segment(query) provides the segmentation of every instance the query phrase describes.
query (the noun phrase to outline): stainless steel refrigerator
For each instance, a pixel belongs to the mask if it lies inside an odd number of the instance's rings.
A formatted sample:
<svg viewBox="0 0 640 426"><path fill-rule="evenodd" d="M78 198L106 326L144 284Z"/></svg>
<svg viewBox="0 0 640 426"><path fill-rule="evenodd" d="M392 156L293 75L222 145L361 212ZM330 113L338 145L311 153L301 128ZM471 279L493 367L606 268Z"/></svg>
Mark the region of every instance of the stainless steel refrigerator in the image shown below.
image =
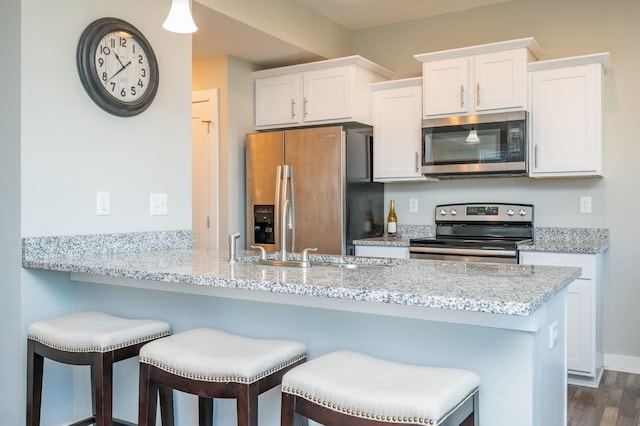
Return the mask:
<svg viewBox="0 0 640 426"><path fill-rule="evenodd" d="M340 126L333 126L247 134L246 147L247 245L259 245L271 252L281 251L282 235L279 225L284 217L287 229L286 251L299 253L305 248L318 248L318 254L355 254L352 240L383 235L384 224L384 205L383 184L372 182L372 138L367 131L347 130Z"/></svg>

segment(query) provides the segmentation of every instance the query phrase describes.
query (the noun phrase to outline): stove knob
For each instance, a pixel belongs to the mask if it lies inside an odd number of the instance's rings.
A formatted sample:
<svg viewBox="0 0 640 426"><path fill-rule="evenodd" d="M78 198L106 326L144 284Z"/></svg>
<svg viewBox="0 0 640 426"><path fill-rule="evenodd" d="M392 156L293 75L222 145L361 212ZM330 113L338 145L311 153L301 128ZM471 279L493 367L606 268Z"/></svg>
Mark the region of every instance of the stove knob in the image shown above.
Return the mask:
<svg viewBox="0 0 640 426"><path fill-rule="evenodd" d="M526 216L527 212L525 209L520 209L519 211L519 215L522 216Z"/></svg>
<svg viewBox="0 0 640 426"><path fill-rule="evenodd" d="M508 209L507 211L507 215L510 216L514 216L515 212L513 209Z"/></svg>
<svg viewBox="0 0 640 426"><path fill-rule="evenodd" d="M441 209L439 213L440 213L441 216L446 216L447 214L447 213L446 209Z"/></svg>
<svg viewBox="0 0 640 426"><path fill-rule="evenodd" d="M457 211L456 209L452 209L451 212L451 214L452 216L456 216L458 212Z"/></svg>

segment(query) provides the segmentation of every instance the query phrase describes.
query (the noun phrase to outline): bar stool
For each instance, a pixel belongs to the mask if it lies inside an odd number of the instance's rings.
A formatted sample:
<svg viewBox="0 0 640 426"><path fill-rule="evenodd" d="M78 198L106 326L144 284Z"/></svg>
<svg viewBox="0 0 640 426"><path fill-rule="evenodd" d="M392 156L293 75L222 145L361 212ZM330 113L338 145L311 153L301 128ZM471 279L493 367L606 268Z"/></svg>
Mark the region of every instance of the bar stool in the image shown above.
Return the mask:
<svg viewBox="0 0 640 426"><path fill-rule="evenodd" d="M94 423L98 426L109 426L113 424L131 424L112 418L112 389L113 363L137 356L141 347L147 342L170 334L170 325L163 321L147 319L128 319L114 316L101 312L83 312L33 323L28 327L27 354L27 426L40 425L44 358L71 365L88 365L91 369L93 415L73 425L89 425ZM172 398L171 391L164 388L161 396L162 416L166 417L174 413L165 410L172 407Z"/></svg>
<svg viewBox="0 0 640 426"><path fill-rule="evenodd" d="M297 342L284 340L254 339L235 335L211 328L199 328L179 333L149 343L142 348L140 354L140 388L139 426L155 425L156 403L156 389L158 385L165 385L174 389L198 396L200 425L211 425L213 420L213 398L237 398L238 426L258 426L258 395L272 388L280 385L282 376L292 368L304 362L306 358L305 346Z"/></svg>
<svg viewBox="0 0 640 426"><path fill-rule="evenodd" d="M295 412L327 426L344 425L360 426L435 425L459 425L468 418L473 420L473 425L478 425L478 395L479 377L474 373L459 369L437 368L409 365L379 359L352 351L336 351L312 360L292 370L283 376L281 426L292 426Z"/></svg>

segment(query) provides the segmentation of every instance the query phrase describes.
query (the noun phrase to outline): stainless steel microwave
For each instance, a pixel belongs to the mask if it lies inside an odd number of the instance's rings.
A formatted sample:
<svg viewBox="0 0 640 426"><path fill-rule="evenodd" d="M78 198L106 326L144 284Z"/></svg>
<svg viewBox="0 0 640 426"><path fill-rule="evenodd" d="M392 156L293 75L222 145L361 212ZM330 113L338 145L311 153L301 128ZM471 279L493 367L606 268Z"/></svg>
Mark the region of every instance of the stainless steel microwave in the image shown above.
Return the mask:
<svg viewBox="0 0 640 426"><path fill-rule="evenodd" d="M423 120L422 134L422 173L429 177L446 178L501 175L512 176L526 175L528 171L527 152L527 127L528 115L526 111L499 113Z"/></svg>

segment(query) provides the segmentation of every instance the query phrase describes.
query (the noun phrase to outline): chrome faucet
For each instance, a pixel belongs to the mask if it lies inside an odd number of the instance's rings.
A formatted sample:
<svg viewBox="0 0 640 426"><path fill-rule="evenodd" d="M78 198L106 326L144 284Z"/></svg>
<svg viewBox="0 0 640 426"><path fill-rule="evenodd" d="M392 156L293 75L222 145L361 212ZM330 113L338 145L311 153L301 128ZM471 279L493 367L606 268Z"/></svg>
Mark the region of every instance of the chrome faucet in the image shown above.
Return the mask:
<svg viewBox="0 0 640 426"><path fill-rule="evenodd" d="M237 240L238 240L240 236L240 232L237 231L232 233L229 236L229 262L232 263L236 263L237 261L236 257L237 249Z"/></svg>

